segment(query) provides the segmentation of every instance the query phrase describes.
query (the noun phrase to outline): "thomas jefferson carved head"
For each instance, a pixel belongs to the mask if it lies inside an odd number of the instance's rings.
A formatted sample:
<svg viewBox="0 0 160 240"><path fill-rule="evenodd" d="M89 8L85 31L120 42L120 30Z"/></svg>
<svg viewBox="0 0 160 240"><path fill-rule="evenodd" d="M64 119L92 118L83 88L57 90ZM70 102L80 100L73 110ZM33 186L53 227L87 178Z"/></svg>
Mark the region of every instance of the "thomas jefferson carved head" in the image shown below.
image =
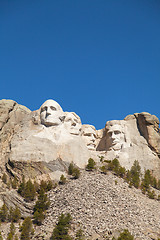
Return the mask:
<svg viewBox="0 0 160 240"><path fill-rule="evenodd" d="M65 112L65 117L66 115L64 122L64 124L66 128L69 132L70 134L75 135L79 135L81 130L81 126L82 126L80 118L76 113L72 112Z"/></svg>
<svg viewBox="0 0 160 240"><path fill-rule="evenodd" d="M86 144L88 149L91 150L95 150L96 148L96 143L97 135L95 127L92 125L91 125L86 124L82 125L82 136Z"/></svg>
<svg viewBox="0 0 160 240"><path fill-rule="evenodd" d="M106 123L106 127L107 133L106 137L107 147L108 149L112 149L116 151L121 149L123 145L126 141L125 133L124 131L124 127L122 123L121 125L121 122L117 120L112 120L114 121L110 121Z"/></svg>
<svg viewBox="0 0 160 240"><path fill-rule="evenodd" d="M61 107L56 101L52 100L49 100L45 101L42 105L40 109L40 113L41 123L46 126L48 127L51 126L57 126L61 124L63 119L64 113Z"/></svg>

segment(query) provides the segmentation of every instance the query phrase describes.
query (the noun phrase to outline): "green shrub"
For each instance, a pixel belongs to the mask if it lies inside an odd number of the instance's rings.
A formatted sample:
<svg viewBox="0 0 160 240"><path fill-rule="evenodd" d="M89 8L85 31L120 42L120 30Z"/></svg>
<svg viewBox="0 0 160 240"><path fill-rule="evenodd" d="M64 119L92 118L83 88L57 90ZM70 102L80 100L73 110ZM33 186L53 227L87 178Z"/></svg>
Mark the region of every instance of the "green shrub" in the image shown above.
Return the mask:
<svg viewBox="0 0 160 240"><path fill-rule="evenodd" d="M113 238L115 240L134 240L134 236L132 235L131 234L126 228L124 231L120 233L120 235L117 239Z"/></svg>
<svg viewBox="0 0 160 240"><path fill-rule="evenodd" d="M151 186L152 184L152 187L157 189L157 181L155 177L153 177L152 182Z"/></svg>
<svg viewBox="0 0 160 240"><path fill-rule="evenodd" d="M155 191L153 190L154 191L150 191L148 190L147 194L150 199L154 199L155 197Z"/></svg>
<svg viewBox="0 0 160 240"><path fill-rule="evenodd" d="M107 166L105 165L101 166L100 169L101 173L106 174L107 174Z"/></svg>
<svg viewBox="0 0 160 240"><path fill-rule="evenodd" d="M73 174L74 167L73 163L70 163L69 167L68 168L68 174L71 175Z"/></svg>
<svg viewBox="0 0 160 240"><path fill-rule="evenodd" d="M64 185L66 183L66 179L63 174L62 174L60 178L59 184Z"/></svg>
<svg viewBox="0 0 160 240"><path fill-rule="evenodd" d="M160 190L160 180L159 178L157 185L157 189Z"/></svg>
<svg viewBox="0 0 160 240"><path fill-rule="evenodd" d="M87 171L91 171L95 169L95 165L96 165L95 161L91 158L88 159L88 165L87 163L86 169Z"/></svg>
<svg viewBox="0 0 160 240"><path fill-rule="evenodd" d="M98 156L100 160L100 162L103 162L104 158L104 156Z"/></svg>
<svg viewBox="0 0 160 240"><path fill-rule="evenodd" d="M76 237L75 240L85 240L85 237L82 229L80 229L82 228L78 229L76 233Z"/></svg>
<svg viewBox="0 0 160 240"><path fill-rule="evenodd" d="M118 170L118 176L121 176L119 177L124 178L126 174L126 170L125 167L121 167L121 165Z"/></svg>
<svg viewBox="0 0 160 240"><path fill-rule="evenodd" d="M80 170L78 168L74 168L73 171L72 176L75 178L73 179L78 179L80 176Z"/></svg>
<svg viewBox="0 0 160 240"><path fill-rule="evenodd" d="M53 183L50 179L47 183L47 191L50 191L53 187Z"/></svg>
<svg viewBox="0 0 160 240"><path fill-rule="evenodd" d="M80 170L76 167L74 167L73 163L70 163L69 167L68 168L68 174L73 176L74 179L78 179L80 175Z"/></svg>

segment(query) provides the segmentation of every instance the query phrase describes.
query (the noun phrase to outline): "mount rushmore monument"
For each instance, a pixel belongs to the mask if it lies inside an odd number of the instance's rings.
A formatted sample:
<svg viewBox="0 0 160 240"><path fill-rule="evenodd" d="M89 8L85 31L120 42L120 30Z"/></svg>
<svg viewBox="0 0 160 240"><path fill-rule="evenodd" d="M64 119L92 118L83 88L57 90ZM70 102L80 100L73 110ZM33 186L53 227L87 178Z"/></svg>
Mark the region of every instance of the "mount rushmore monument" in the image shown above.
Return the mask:
<svg viewBox="0 0 160 240"><path fill-rule="evenodd" d="M24 175L29 178L38 179L42 179L46 178L57 179L68 169L69 163L72 162L80 168L85 168L89 158L93 158L97 163L102 155L107 160L118 159L122 166L130 169L136 159L138 160L142 170L146 169L150 169L157 178L160 178L160 140L159 121L157 117L146 112L129 115L123 120L117 120L107 121L103 129L98 130L92 125L86 124L82 124L79 116L73 112L64 112L61 106L54 100L46 100L39 109L35 111L31 111L27 108L19 104L12 100L0 100L0 155L1 163L0 170L1 176L5 170L13 176L18 177Z"/></svg>

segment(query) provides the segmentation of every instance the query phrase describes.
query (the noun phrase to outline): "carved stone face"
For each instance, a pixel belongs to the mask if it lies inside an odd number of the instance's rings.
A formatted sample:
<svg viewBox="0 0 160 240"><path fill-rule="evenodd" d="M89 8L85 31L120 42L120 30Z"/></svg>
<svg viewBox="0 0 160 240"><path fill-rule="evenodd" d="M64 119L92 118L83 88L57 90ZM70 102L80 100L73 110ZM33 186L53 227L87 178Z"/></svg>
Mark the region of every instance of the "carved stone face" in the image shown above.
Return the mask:
<svg viewBox="0 0 160 240"><path fill-rule="evenodd" d="M112 126L111 126L108 131L107 134L107 140L109 145L109 149L110 148L114 150L119 150L121 149L123 144L125 141L125 137L122 126L117 124L116 124Z"/></svg>
<svg viewBox="0 0 160 240"><path fill-rule="evenodd" d="M88 149L91 150L95 150L96 148L96 140L97 136L95 127L91 125L89 125L85 124L87 125L82 125L82 136L86 144Z"/></svg>
<svg viewBox="0 0 160 240"><path fill-rule="evenodd" d="M41 123L46 126L48 127L49 126L56 126L61 124L62 123L62 119L64 114L62 109L58 103L56 101L52 100L48 100L44 102L41 107L40 112Z"/></svg>
<svg viewBox="0 0 160 240"><path fill-rule="evenodd" d="M64 119L64 124L66 128L69 132L70 134L75 135L79 135L81 130L81 126L82 126L80 118L76 113L72 112L66 112L65 115L66 113L65 121Z"/></svg>

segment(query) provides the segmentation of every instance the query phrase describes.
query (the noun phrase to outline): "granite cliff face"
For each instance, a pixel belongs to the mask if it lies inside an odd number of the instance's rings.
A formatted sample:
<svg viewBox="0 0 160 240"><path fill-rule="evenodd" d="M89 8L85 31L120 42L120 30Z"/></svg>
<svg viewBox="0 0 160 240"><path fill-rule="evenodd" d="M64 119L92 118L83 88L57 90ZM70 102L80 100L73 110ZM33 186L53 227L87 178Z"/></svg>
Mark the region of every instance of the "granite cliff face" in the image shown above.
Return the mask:
<svg viewBox="0 0 160 240"><path fill-rule="evenodd" d="M148 113L137 113L128 116L123 120L115 120L107 122L104 129L96 130L94 126L86 124L82 125L81 120L78 115L72 112L64 112L59 104L53 100L48 100L37 110L32 112L24 106L18 104L14 101L10 100L0 100L0 151L1 167L0 165L1 176L5 170L11 176L15 176L20 179L24 174L27 178L38 179L58 179L62 172L66 171L70 162L74 163L81 168L85 167L89 158L93 158L95 161L99 161L99 156L104 156L108 161L116 158L120 161L121 165L128 169L132 166L134 161L138 160L142 170L146 169L150 169L157 178L160 178L160 144L159 121L157 117Z"/></svg>
<svg viewBox="0 0 160 240"><path fill-rule="evenodd" d="M138 190L129 189L127 183L112 174L103 175L99 172L95 173L87 173L83 170L87 164L89 158L93 158L99 164L101 156L106 160L118 159L121 165L130 170L135 160L138 160L143 173L145 169L150 169L153 175L160 180L160 138L159 121L157 117L146 112L129 115L123 120L116 120L108 121L103 129L96 130L94 126L87 124L82 124L79 116L73 112L64 112L60 105L53 100L48 100L37 110L32 112L27 108L11 100L0 100L0 158L1 162L0 169L0 208L5 202L9 208L18 206L21 211L23 217L30 216L33 210L33 203L25 202L23 198L17 194L17 190L11 189L2 182L2 176L5 172L10 182L16 177L20 182L23 175L27 181L29 178L36 181L45 180L59 180L61 173L65 175L71 162L81 169L82 174L79 180L74 181L70 180L68 184L64 187L59 186L58 189L52 190L49 194L51 205L48 211L48 215L41 228L36 230L35 239L49 239L55 222L60 213L69 211L73 215L75 227L83 224L85 234L92 239L104 239L106 235L112 233L116 230L127 228L135 235L137 240L143 239L148 240L160 238L159 225L159 201L148 199ZM6 238L8 230L4 229L3 234ZM128 221L124 220L127 215Z"/></svg>

